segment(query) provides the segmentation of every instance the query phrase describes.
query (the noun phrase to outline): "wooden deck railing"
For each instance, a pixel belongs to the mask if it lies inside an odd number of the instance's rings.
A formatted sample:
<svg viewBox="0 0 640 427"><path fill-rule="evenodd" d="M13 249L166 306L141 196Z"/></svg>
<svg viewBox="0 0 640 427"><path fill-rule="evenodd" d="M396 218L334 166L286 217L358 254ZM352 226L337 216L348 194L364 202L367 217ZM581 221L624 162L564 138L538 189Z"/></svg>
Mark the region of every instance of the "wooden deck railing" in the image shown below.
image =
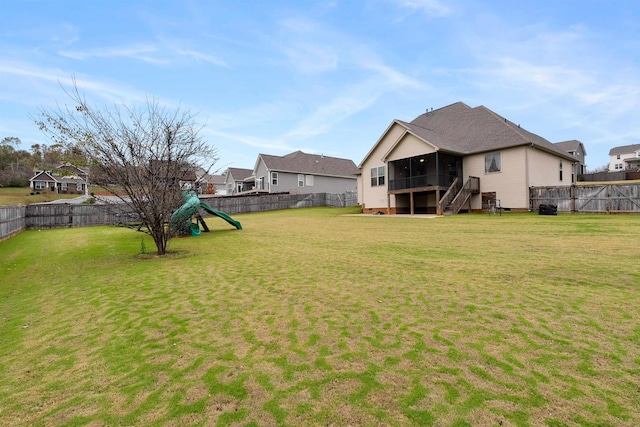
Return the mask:
<svg viewBox="0 0 640 427"><path fill-rule="evenodd" d="M452 201L450 205L451 212L454 214L458 214L464 204L470 198L471 194L479 192L479 178L477 177L470 176L461 189Z"/></svg>
<svg viewBox="0 0 640 427"><path fill-rule="evenodd" d="M460 182L458 177L456 177L451 185L447 191L438 203L438 214L442 215L445 209L450 203L458 192L460 184L458 183Z"/></svg>

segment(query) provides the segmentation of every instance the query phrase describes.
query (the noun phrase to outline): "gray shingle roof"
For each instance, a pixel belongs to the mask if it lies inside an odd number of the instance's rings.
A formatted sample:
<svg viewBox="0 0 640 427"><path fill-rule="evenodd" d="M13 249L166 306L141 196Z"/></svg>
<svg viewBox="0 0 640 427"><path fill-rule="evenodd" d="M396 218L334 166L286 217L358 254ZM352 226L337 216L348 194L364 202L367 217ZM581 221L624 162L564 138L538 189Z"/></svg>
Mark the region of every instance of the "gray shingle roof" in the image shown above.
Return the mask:
<svg viewBox="0 0 640 427"><path fill-rule="evenodd" d="M576 140L567 140L569 141L564 141L555 143L556 147L557 147L562 150L569 152L570 151L575 151L579 149L582 143L580 141Z"/></svg>
<svg viewBox="0 0 640 427"><path fill-rule="evenodd" d="M609 155L615 155L628 154L633 153L640 149L640 144L634 144L630 145L622 146L615 147L610 150Z"/></svg>
<svg viewBox="0 0 640 427"><path fill-rule="evenodd" d="M225 176L223 175L208 175L207 173L206 177L206 181L213 184L218 185L223 185L225 181Z"/></svg>
<svg viewBox="0 0 640 427"><path fill-rule="evenodd" d="M241 181L251 176L253 172L251 169L237 168L233 168L229 167L227 171L233 178L236 181Z"/></svg>
<svg viewBox="0 0 640 427"><path fill-rule="evenodd" d="M542 137L530 132L483 106L472 108L462 102L458 102L447 106L421 115L409 123L396 120L414 133L442 150L458 154L471 154L531 144L539 148L562 156L566 158L572 158L568 153Z"/></svg>
<svg viewBox="0 0 640 427"><path fill-rule="evenodd" d="M277 156L262 154L259 155L269 171L273 171L319 175L354 178L359 171L355 164L352 160L321 155L303 153L302 151L297 151L284 156Z"/></svg>

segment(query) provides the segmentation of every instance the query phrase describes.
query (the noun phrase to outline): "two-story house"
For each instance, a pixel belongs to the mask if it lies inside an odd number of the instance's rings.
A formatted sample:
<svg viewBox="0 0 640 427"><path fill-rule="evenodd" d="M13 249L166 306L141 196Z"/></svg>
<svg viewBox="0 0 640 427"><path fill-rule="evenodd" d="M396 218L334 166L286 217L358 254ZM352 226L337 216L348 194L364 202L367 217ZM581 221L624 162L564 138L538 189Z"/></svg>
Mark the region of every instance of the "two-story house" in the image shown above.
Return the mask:
<svg viewBox="0 0 640 427"><path fill-rule="evenodd" d="M575 171L576 175L584 175L586 172L586 166L585 159L587 154L583 143L577 140L570 140L568 141L558 142L554 144L560 149L570 154L575 157L578 161L575 166Z"/></svg>
<svg viewBox="0 0 640 427"><path fill-rule="evenodd" d="M610 158L609 167L609 172L613 172L625 170L640 170L640 144L631 144L633 145L620 146L612 148L609 153Z"/></svg>
<svg viewBox="0 0 640 427"><path fill-rule="evenodd" d="M578 163L576 158L549 141L523 128L483 106L473 108L459 101L451 105L422 114L410 122L393 120L359 165L361 172L358 181L358 200L365 212L406 213L456 213L461 210L480 210L487 206L499 204L513 210L529 210L529 187L571 185L574 178L574 165Z"/></svg>

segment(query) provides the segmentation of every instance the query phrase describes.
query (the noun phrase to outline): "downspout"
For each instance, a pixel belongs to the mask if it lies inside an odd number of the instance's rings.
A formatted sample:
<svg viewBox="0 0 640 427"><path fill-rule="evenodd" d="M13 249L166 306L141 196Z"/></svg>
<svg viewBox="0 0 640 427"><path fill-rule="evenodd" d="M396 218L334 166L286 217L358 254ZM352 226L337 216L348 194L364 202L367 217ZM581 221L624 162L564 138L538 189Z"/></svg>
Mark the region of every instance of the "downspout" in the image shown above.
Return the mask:
<svg viewBox="0 0 640 427"><path fill-rule="evenodd" d="M529 143L531 144L525 149L525 180L527 199L528 197L529 210L531 211L533 207L531 202L530 181L529 158L528 159L529 148L533 148L533 143Z"/></svg>

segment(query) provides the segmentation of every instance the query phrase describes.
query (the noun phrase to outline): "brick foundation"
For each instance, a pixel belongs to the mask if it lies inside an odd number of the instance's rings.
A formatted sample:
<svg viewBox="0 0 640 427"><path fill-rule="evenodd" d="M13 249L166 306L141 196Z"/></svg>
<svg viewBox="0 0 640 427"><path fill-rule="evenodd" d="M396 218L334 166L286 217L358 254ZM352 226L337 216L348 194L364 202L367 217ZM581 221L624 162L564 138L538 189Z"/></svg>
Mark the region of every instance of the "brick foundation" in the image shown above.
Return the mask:
<svg viewBox="0 0 640 427"><path fill-rule="evenodd" d="M382 208L383 207L375 208L368 208L364 207L363 209L363 213L368 214L375 214L379 212L381 212L385 214L389 214L393 215L397 213L395 207L391 208L390 207L390 212L386 207Z"/></svg>

